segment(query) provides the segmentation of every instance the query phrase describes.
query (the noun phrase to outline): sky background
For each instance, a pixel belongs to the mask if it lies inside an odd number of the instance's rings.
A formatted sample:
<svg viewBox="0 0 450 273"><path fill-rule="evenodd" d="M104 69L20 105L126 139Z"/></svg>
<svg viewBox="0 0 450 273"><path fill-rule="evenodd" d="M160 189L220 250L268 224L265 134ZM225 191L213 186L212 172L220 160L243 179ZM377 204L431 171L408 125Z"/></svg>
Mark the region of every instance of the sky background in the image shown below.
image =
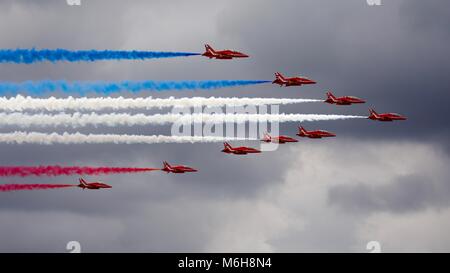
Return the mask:
<svg viewBox="0 0 450 273"><path fill-rule="evenodd" d="M368 6L365 0L298 0L156 1L82 0L82 6L68 6L64 0L0 1L0 49L27 48L105 49L203 52L204 42L218 49L235 49L249 54L252 58L229 61L209 60L200 56L144 61L104 61L93 63L76 63L0 64L0 81L16 81L54 79L79 80L170 80L243 79L272 80L275 70L290 75L305 75L317 81L313 86L282 88L270 84L210 91L191 91L158 93L144 92L132 96L176 97L205 96L304 98L321 99L330 88L337 95L352 95L367 99L367 104L342 107L319 103L282 106L279 111L289 113L324 113L366 115L369 106L380 112L398 112L409 117L406 122L383 123L367 120L328 121L303 123L307 129L325 129L337 133L337 138L322 140L302 140L294 145L284 145L275 151L247 157L236 157L220 153L221 144L105 145L57 145L49 146L0 144L0 165L75 165L157 167L165 160L199 168L198 174L170 175L160 172L85 178L105 181L113 186L112 190L84 191L77 189L0 193L0 252L65 252L67 241L80 241L83 252L232 252L366 252L366 242L377 240L385 252L419 251L426 252L450 251L450 158L449 131L450 76L450 2L446 0L382 0L383 6ZM61 132L149 134L170 133L170 126L88 127L76 130L63 128L29 128L41 132ZM1 183L76 183L78 176L50 178L2 178ZM280 126L282 134L295 135L297 123L287 123ZM0 132L11 132L20 128L2 127Z"/></svg>

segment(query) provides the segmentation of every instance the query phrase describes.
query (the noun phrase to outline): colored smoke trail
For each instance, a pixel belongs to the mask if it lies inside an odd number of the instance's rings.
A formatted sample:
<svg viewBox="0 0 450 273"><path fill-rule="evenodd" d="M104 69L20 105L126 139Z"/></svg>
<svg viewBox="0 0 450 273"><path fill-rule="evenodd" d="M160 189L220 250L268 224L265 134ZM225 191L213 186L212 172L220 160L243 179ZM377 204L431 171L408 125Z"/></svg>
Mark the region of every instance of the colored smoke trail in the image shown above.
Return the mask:
<svg viewBox="0 0 450 273"><path fill-rule="evenodd" d="M338 120L356 119L367 118L366 116L344 115L320 114L224 114L204 114L200 113L188 114L157 114L153 115L137 114L134 115L125 113L121 114L114 113L110 114L99 114L95 113L83 114L78 112L73 114L35 114L13 113L0 113L0 126L16 126L24 128L34 126L39 127L60 126L78 128L78 127L103 125L112 127L121 126L148 125L154 124L158 125L162 125L174 123L184 124L199 123L216 123L220 122L225 123L266 122L294 122L315 121Z"/></svg>
<svg viewBox="0 0 450 273"><path fill-rule="evenodd" d="M140 168L118 167L104 167L72 166L68 167L64 166L0 166L0 177L17 176L23 177L30 176L56 176L83 175L103 175L112 174L135 173L146 172L159 170L161 169L155 168Z"/></svg>
<svg viewBox="0 0 450 273"><path fill-rule="evenodd" d="M82 95L93 92L107 95L123 91L133 92L148 91L152 91L187 90L195 90L200 89L207 90L260 84L270 82L263 80L215 80L193 81L154 81L152 80L138 81L104 82L81 82L77 81L73 82L68 82L64 80L47 80L45 81L28 81L19 83L5 82L0 82L0 94L8 93L12 93L16 94L22 91L37 95L43 94L48 92L61 91L67 93L76 93Z"/></svg>
<svg viewBox="0 0 450 273"><path fill-rule="evenodd" d="M77 185L65 184L2 184L4 185L0 185L0 192L14 191L25 190L39 190L54 189L63 188L74 187Z"/></svg>
<svg viewBox="0 0 450 273"><path fill-rule="evenodd" d="M164 58L183 57L198 55L201 53L179 52L169 52L147 51L127 51L119 50L121 51L109 50L78 50L74 51L63 49L44 49L40 50L32 49L4 49L0 51L0 63L4 63L8 62L13 63L20 63L31 64L31 63L47 61L52 62L64 61L71 62L78 62L80 61L91 62L103 60L140 60Z"/></svg>
<svg viewBox="0 0 450 273"><path fill-rule="evenodd" d="M270 98L242 98L234 97L226 98L220 97L208 97L176 98L172 97L166 98L154 98L150 97L142 98L125 98L121 97L115 98L110 97L90 98L75 98L71 97L65 98L57 98L53 97L47 98L40 98L26 97L19 95L18 96L9 98L5 97L0 97L0 110L5 111L25 111L27 110L40 111L44 110L49 111L62 111L66 110L83 111L115 110L132 109L146 109L170 107L194 107L207 106L211 107L236 106L242 106L251 105L255 106L270 105L282 105L303 103L316 102L323 102L323 100L311 99Z"/></svg>
<svg viewBox="0 0 450 273"><path fill-rule="evenodd" d="M41 144L45 145L58 144L127 144L146 144L169 143L207 143L229 141L252 140L258 140L256 139L249 138L229 137L203 136L175 136L153 135L136 135L100 134L87 134L89 135L78 133L70 134L66 132L62 134L52 133L50 134L34 132L15 132L11 133L0 133L0 143L17 144Z"/></svg>

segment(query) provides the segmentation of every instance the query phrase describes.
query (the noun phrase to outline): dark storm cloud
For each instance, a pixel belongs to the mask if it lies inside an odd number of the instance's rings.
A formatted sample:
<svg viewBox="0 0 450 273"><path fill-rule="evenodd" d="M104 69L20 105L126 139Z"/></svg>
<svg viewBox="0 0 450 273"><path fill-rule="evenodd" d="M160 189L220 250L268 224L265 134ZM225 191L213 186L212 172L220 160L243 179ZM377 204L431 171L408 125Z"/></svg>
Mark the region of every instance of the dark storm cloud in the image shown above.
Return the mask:
<svg viewBox="0 0 450 273"><path fill-rule="evenodd" d="M0 48L136 49L190 51L202 51L206 41L218 48L236 49L251 54L250 59L226 62L195 58L130 62L66 63L26 65L4 64L0 65L0 81L14 81L50 79L95 80L270 79L276 70L289 74L303 74L318 81L319 85L288 89L270 85L210 91L142 93L156 97L178 96L249 96L323 98L326 89L333 89L337 95L354 95L367 99L370 104L347 107L335 107L320 103L281 107L281 112L359 114L367 114L367 106L374 106L380 111L399 111L411 118L403 123L383 124L366 120L306 123L307 128L326 129L338 133L339 139L329 141L326 147L337 154L329 168L340 162L339 154L348 154L360 158L360 169L373 164L383 171L383 160L369 156L371 150L354 150L353 145L339 141L350 139L358 146L377 140L415 141L448 148L449 127L447 123L450 79L448 12L450 4L446 1L383 1L383 7L369 7L364 0L246 1L128 1L84 0L81 7L68 7L64 1L1 1L0 6ZM0 234L0 251L63 251L67 240L80 240L86 251L191 251L243 249L271 249L266 245L259 247L261 241L279 251L335 251L350 250L355 242L355 224L365 220L365 214L378 211L400 213L449 206L443 197L449 190L447 183L448 174L437 176L415 173L394 179L387 185L327 185L320 195L315 195L306 188L295 196L292 207L270 210L283 202L266 193L283 189L287 183L286 173L302 169L295 179L306 185L324 171L320 164L331 155L315 149L314 142L304 142L293 148L284 145L277 151L246 158L234 157L220 153L221 144L133 145L0 145L0 165L62 164L67 165L160 166L162 159L199 168L199 173L179 176L162 173L95 177L113 185L112 191L92 192L76 189L34 192L6 193L0 200ZM169 134L170 127L80 128L81 133ZM76 177L52 178L4 178L1 183L61 182L75 184ZM329 208L314 200L307 204L310 212L297 213L310 195L319 198L329 196ZM293 135L297 124L281 124L282 133ZM293 214L286 220L276 218L286 211ZM238 244L253 236L257 236L245 246ZM307 223L304 229L297 226L296 219ZM306 178L307 166L317 169ZM389 149L380 144L380 149L389 155ZM323 183L333 181L331 174ZM337 149L343 144L347 150ZM343 169L334 171L342 175Z"/></svg>
<svg viewBox="0 0 450 273"><path fill-rule="evenodd" d="M450 30L446 26L450 24L450 11L448 8L448 2L444 0L432 0L427 2L419 1L404 1L400 14L404 18L405 22L405 26L409 26L420 31L430 31L434 34L442 35L446 38L450 34Z"/></svg>
<svg viewBox="0 0 450 273"><path fill-rule="evenodd" d="M449 204L447 196L450 192L450 183L446 182L444 177L432 178L418 174L398 178L397 180L385 185L380 186L370 185L360 183L355 185L341 185L330 188L329 193L329 203L333 206L337 205L347 212L352 211L362 213L368 213L380 211L387 211L399 213L418 211L431 207L447 207Z"/></svg>
<svg viewBox="0 0 450 273"><path fill-rule="evenodd" d="M443 124L438 117L449 115L448 109L450 80L447 75L450 71L448 28L443 27L448 19L444 10L448 10L448 3L444 1L435 1L431 3L420 1L388 1L381 7L370 7L362 1L303 1L300 6L297 1L264 2L246 1L243 9L236 11L230 8L219 17L219 27L224 35L230 35L253 50L258 63L257 68L258 74L269 75L275 70L281 70L287 73L303 73L319 81L317 86L302 88L301 96L315 97L324 95L326 89L331 89L341 95L349 94L367 98L368 104L353 108L329 109L324 111L367 113L367 107L372 106L381 111L392 111L406 114L410 119L396 135L418 138L427 134L448 134L448 124ZM357 127L343 125L348 134L364 136L390 137L388 132L375 129L371 126ZM314 105L305 105L301 111L323 111L325 107L318 108ZM234 20L226 20L233 15L238 17ZM259 9L249 8L257 4ZM273 88L266 91L273 94ZM423 26L428 21L437 22L427 24Z"/></svg>

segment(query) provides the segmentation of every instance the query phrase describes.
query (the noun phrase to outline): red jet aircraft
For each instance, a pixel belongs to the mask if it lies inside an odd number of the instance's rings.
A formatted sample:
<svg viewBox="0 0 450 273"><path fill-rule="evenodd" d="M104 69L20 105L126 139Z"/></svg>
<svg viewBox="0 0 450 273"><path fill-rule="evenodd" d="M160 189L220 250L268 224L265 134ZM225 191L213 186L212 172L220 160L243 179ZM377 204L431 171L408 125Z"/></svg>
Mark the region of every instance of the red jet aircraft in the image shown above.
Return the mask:
<svg viewBox="0 0 450 273"><path fill-rule="evenodd" d="M290 137L281 135L279 136L273 137L268 134L269 133L265 133L263 138L261 141L269 143L271 142L275 143L284 144L290 142L298 142L298 140Z"/></svg>
<svg viewBox="0 0 450 273"><path fill-rule="evenodd" d="M384 113L380 114L376 113L373 109L369 109L370 114L368 118L374 120L382 121L386 122L386 121L390 122L396 120L405 120L408 118L406 117L396 113Z"/></svg>
<svg viewBox="0 0 450 273"><path fill-rule="evenodd" d="M214 58L219 59L226 59L241 58L245 58L250 57L247 55L237 51L227 50L215 51L210 45L206 44L205 47L206 51L201 55L204 56L209 57L210 59Z"/></svg>
<svg viewBox="0 0 450 273"><path fill-rule="evenodd" d="M80 184L77 186L83 189L98 189L107 188L111 188L113 187L104 183L98 182L91 182L89 183L87 182L82 178L79 179Z"/></svg>
<svg viewBox="0 0 450 273"><path fill-rule="evenodd" d="M281 73L277 72L275 74L276 79L271 83L275 84L279 84L281 88L284 84L286 87L291 86L299 86L309 84L316 84L316 82L307 78L303 77L297 77L285 78Z"/></svg>
<svg viewBox="0 0 450 273"><path fill-rule="evenodd" d="M335 97L330 91L326 93L327 97L327 98L325 101L326 103L340 105L347 105L356 104L365 103L365 101L359 98L351 96Z"/></svg>
<svg viewBox="0 0 450 273"><path fill-rule="evenodd" d="M331 137L335 137L336 135L327 131L322 130L310 131L305 130L301 125L298 129L299 129L299 133L296 134L301 137L316 138Z"/></svg>
<svg viewBox="0 0 450 273"><path fill-rule="evenodd" d="M171 166L168 162L164 161L163 164L164 168L160 170L167 172L168 173L178 173L193 172L197 172L197 170L186 166L181 165L175 166Z"/></svg>
<svg viewBox="0 0 450 273"><path fill-rule="evenodd" d="M243 155L245 155L249 153L260 153L262 152L258 150L253 148L247 147L234 147L234 148L229 144L226 141L224 144L224 149L221 151L228 154Z"/></svg>

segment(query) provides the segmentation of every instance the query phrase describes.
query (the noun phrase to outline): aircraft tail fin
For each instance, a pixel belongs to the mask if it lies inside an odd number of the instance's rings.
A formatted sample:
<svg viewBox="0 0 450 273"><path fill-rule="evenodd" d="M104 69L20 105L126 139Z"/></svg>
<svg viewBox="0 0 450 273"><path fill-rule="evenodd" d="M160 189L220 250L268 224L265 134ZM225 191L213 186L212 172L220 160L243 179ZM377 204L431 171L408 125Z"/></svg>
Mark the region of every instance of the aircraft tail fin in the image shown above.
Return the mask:
<svg viewBox="0 0 450 273"><path fill-rule="evenodd" d="M215 52L215 51L209 44L205 44L205 48L207 52L214 54Z"/></svg>
<svg viewBox="0 0 450 273"><path fill-rule="evenodd" d="M82 178L79 178L79 182L80 184L78 185L82 186L86 186L87 185L86 181Z"/></svg>
<svg viewBox="0 0 450 273"><path fill-rule="evenodd" d="M167 161L163 161L163 167L170 167L169 163Z"/></svg>
<svg viewBox="0 0 450 273"><path fill-rule="evenodd" d="M332 94L331 90L326 93L326 94L328 98L334 101L336 100L336 97Z"/></svg>
<svg viewBox="0 0 450 273"><path fill-rule="evenodd" d="M230 150L232 149L231 145L227 142L224 142L224 148Z"/></svg>
<svg viewBox="0 0 450 273"><path fill-rule="evenodd" d="M377 113L373 108L369 108L369 110L370 116L377 117L378 117L378 115Z"/></svg>
<svg viewBox="0 0 450 273"><path fill-rule="evenodd" d="M271 141L271 137L269 133L266 131L263 135L263 140L267 141Z"/></svg>
<svg viewBox="0 0 450 273"><path fill-rule="evenodd" d="M284 76L279 72L277 72L275 73L276 79L278 79L284 81L285 80Z"/></svg>
<svg viewBox="0 0 450 273"><path fill-rule="evenodd" d="M304 127L300 125L299 127L298 125L299 133L303 134L307 134L307 132Z"/></svg>

